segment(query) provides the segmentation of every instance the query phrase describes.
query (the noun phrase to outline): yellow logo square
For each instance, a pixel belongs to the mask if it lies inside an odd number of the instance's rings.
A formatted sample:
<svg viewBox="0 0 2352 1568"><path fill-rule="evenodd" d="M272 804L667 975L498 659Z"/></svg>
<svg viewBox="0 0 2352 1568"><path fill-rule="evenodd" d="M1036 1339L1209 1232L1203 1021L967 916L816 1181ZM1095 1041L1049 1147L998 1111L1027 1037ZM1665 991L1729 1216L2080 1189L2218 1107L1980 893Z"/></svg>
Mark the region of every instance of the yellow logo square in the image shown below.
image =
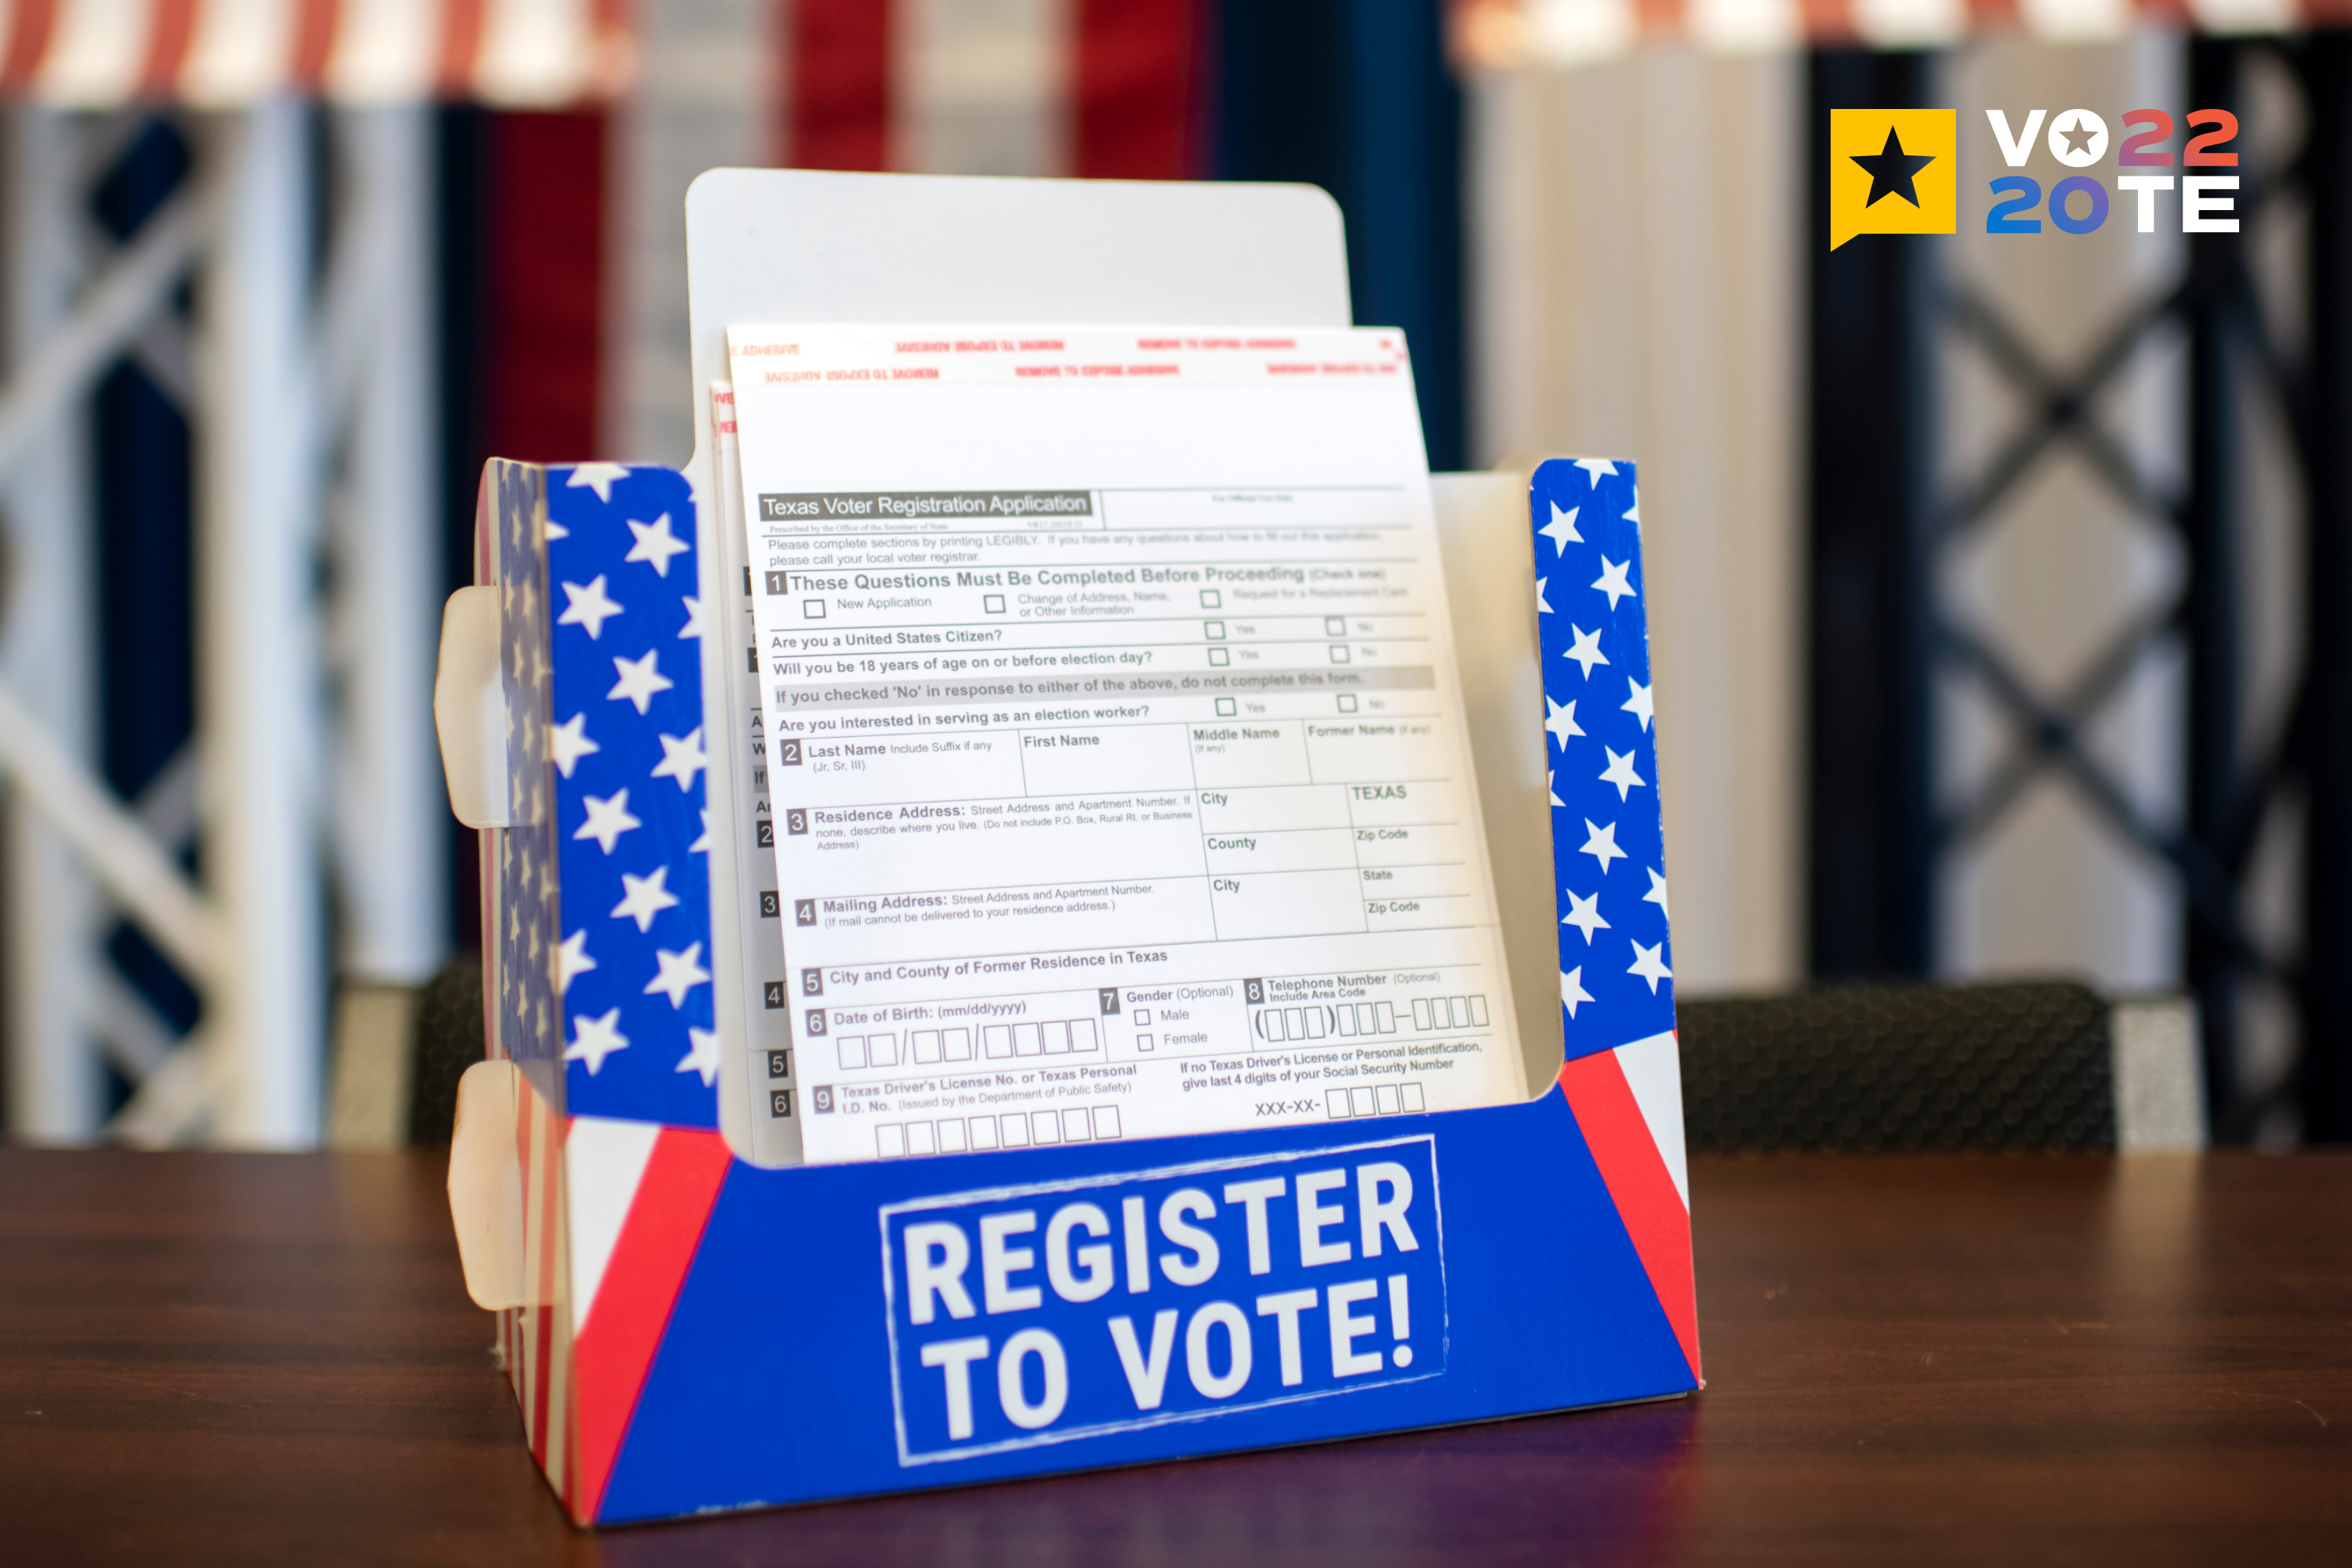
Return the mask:
<svg viewBox="0 0 2352 1568"><path fill-rule="evenodd" d="M1880 110L1832 110L1830 137L1830 244L1833 250L1858 234L1953 234L1957 232L1957 113L1949 109Z"/></svg>

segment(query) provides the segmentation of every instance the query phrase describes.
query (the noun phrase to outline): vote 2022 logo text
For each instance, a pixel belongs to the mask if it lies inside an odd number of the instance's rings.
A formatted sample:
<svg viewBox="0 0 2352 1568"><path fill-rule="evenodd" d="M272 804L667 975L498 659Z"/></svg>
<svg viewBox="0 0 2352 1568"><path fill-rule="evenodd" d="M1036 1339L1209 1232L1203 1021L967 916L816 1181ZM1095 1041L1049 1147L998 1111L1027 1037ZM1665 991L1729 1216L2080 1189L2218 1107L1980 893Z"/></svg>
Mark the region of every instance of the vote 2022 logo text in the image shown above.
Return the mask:
<svg viewBox="0 0 2352 1568"><path fill-rule="evenodd" d="M2136 232L2148 235L2175 225L2185 234L2238 232L2238 174L2189 172L2236 167L2237 117L2222 109L2191 110L2178 122L2166 110L2132 109L2121 115L2119 142L2105 116L2078 107L2055 114L2038 107L2014 117L2002 108L1985 110L1988 128L2000 161L2010 170L2026 170L2044 154L2059 167L2043 174L2012 173L1990 179L1985 233L2000 236L2040 235L2048 229L2074 237L2099 231L2117 205L2128 205ZM1949 110L1832 110L1830 142L1830 243L1833 250L1859 234L1953 234L1958 232L1957 112ZM2113 153L2116 174L2094 173Z"/></svg>

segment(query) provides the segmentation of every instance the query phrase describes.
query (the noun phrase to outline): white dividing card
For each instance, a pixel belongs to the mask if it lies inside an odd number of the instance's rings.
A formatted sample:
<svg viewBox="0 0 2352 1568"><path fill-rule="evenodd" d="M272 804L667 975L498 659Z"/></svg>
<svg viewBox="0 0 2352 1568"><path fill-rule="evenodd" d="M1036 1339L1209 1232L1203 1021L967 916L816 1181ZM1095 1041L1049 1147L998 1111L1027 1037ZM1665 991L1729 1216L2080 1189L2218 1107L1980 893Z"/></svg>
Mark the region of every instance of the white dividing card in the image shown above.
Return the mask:
<svg viewBox="0 0 2352 1568"><path fill-rule="evenodd" d="M803 1157L822 1163L1462 1109L1520 1099L1524 1083L1469 752L1410 369L1401 335L1377 330L735 326L729 331L777 856L781 942L793 977L794 1082Z"/></svg>

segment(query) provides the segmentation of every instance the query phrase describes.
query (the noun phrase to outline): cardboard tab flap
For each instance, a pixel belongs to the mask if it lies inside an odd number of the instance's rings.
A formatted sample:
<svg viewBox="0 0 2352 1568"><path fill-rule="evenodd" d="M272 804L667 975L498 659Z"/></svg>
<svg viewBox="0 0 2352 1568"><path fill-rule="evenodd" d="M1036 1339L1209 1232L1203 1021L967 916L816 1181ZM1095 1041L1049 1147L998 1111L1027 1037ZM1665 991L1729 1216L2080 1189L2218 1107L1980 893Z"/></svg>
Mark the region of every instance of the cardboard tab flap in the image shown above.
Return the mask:
<svg viewBox="0 0 2352 1568"><path fill-rule="evenodd" d="M498 589L489 585L458 589L447 601L440 643L434 698L435 721L453 814L467 826L477 829L513 826L509 796L505 707L499 659L500 624Z"/></svg>
<svg viewBox="0 0 2352 1568"><path fill-rule="evenodd" d="M516 1132L521 1091L519 1070L509 1061L492 1060L473 1064L459 1080L447 1189L468 1295L482 1309L498 1310L530 1305L520 1166Z"/></svg>

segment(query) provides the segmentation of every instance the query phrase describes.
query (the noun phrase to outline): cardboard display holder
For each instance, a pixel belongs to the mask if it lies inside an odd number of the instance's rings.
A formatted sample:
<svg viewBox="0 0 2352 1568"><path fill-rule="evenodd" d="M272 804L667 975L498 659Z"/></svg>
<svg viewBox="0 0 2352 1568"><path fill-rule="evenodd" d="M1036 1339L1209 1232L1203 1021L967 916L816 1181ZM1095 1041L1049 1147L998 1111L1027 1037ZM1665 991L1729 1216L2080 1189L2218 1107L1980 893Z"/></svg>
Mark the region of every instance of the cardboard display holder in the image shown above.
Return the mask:
<svg viewBox="0 0 2352 1568"><path fill-rule="evenodd" d="M1257 1130L829 1165L762 1167L719 1108L747 1103L758 944L732 829L759 758L726 696L740 597L706 436L690 467L488 465L478 520L476 584L450 602L436 706L454 808L482 833L489 1056L464 1081L449 1186L470 1292L491 1309L532 1452L575 1522L602 1524L973 1483L1684 1394L1700 1384L1634 479L1630 463L1551 461L1527 476L1436 476L1439 526L1520 1034L1541 1092L1527 1103L1431 1114L1350 1114ZM1339 214L1313 189L713 171L688 197L694 387L724 380L730 322L1006 321L1344 327L1350 315ZM582 825L625 788L629 831L600 841Z"/></svg>

